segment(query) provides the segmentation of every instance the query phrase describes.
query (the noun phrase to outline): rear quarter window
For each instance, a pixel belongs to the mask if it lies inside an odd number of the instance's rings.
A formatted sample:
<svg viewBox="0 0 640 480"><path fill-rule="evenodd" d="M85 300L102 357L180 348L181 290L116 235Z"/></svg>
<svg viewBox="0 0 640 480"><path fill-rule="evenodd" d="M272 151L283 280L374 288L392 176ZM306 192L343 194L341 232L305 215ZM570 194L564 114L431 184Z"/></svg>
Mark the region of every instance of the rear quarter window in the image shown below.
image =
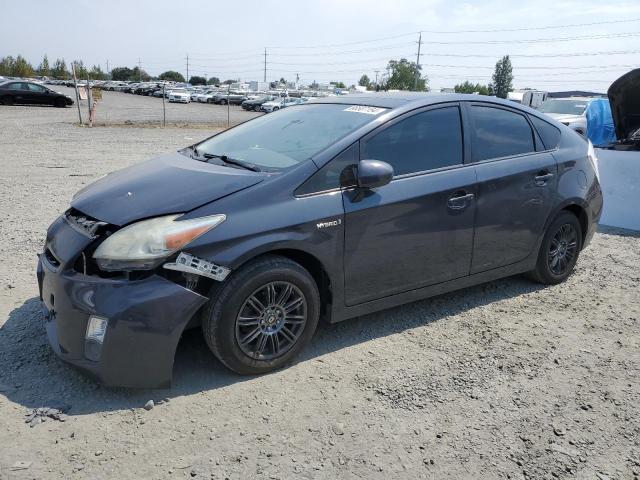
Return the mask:
<svg viewBox="0 0 640 480"><path fill-rule="evenodd" d="M474 128L472 155L474 162L535 152L534 136L529 123L524 115L513 111L494 106L472 105L471 112Z"/></svg>
<svg viewBox="0 0 640 480"><path fill-rule="evenodd" d="M532 115L529 115L530 120L541 139L546 149L551 150L557 148L560 140L561 131L558 128L539 118Z"/></svg>

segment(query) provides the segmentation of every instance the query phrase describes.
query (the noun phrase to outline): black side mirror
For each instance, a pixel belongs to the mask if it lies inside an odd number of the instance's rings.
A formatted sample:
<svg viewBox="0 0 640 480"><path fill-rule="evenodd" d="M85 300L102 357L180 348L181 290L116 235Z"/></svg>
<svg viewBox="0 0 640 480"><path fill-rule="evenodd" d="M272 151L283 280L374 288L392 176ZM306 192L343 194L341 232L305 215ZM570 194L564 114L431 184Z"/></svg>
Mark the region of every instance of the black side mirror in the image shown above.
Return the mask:
<svg viewBox="0 0 640 480"><path fill-rule="evenodd" d="M359 161L357 169L357 178L356 178L358 187L363 188L370 189L386 185L392 180L394 173L393 167L389 164L385 162L377 160L365 160L367 159Z"/></svg>

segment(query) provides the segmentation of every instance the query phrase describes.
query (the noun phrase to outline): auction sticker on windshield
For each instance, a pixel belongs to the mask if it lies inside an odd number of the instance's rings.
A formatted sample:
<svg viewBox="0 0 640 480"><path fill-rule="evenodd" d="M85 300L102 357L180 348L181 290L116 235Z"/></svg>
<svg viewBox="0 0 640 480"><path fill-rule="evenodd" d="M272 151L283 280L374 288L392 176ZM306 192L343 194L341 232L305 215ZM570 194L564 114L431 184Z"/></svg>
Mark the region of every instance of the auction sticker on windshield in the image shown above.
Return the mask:
<svg viewBox="0 0 640 480"><path fill-rule="evenodd" d="M375 115L376 115L386 110L383 108L374 107L368 106L354 105L344 109L344 111L348 111L368 114Z"/></svg>

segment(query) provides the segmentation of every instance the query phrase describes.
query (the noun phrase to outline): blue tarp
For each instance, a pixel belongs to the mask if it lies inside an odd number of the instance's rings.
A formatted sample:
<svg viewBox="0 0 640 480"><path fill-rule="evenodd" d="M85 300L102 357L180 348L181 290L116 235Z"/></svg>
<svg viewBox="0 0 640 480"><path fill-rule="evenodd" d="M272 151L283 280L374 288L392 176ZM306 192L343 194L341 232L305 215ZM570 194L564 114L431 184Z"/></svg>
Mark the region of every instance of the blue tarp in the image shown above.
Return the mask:
<svg viewBox="0 0 640 480"><path fill-rule="evenodd" d="M586 110L587 126L588 137L594 146L602 146L610 144L616 141L616 137L609 100L605 98L599 98L590 101Z"/></svg>

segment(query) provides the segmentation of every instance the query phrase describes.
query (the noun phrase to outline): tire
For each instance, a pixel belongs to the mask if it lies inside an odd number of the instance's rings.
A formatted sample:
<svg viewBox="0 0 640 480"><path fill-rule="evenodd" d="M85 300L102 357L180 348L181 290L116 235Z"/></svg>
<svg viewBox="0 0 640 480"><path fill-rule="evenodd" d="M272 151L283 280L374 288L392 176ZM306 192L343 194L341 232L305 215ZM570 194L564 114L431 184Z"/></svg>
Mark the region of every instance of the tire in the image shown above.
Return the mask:
<svg viewBox="0 0 640 480"><path fill-rule="evenodd" d="M8 95L1 98L0 101L1 104L9 106L14 104L14 101L12 96Z"/></svg>
<svg viewBox="0 0 640 480"><path fill-rule="evenodd" d="M535 281L543 284L552 285L565 281L572 273L578 259L582 246L582 229L576 216L572 212L562 211L548 227L541 244L535 269L528 273L528 277Z"/></svg>
<svg viewBox="0 0 640 480"><path fill-rule="evenodd" d="M320 297L316 283L307 270L297 263L287 258L273 255L267 255L252 261L235 272L222 284L214 285L207 308L203 311L202 326L204 337L212 353L228 368L237 373L246 375L266 373L282 367L291 362L311 339L318 324L320 308ZM281 305L290 309L288 316L285 309L275 305Z"/></svg>
<svg viewBox="0 0 640 480"><path fill-rule="evenodd" d="M227 100L225 99L221 99L220 101L220 105L225 105L227 104Z"/></svg>
<svg viewBox="0 0 640 480"><path fill-rule="evenodd" d="M280 107L274 107L272 110L272 112L274 112L280 109L278 108Z"/></svg>
<svg viewBox="0 0 640 480"><path fill-rule="evenodd" d="M58 108L62 108L66 107L66 102L64 99L60 98L59 98L55 100L54 105L54 106Z"/></svg>

